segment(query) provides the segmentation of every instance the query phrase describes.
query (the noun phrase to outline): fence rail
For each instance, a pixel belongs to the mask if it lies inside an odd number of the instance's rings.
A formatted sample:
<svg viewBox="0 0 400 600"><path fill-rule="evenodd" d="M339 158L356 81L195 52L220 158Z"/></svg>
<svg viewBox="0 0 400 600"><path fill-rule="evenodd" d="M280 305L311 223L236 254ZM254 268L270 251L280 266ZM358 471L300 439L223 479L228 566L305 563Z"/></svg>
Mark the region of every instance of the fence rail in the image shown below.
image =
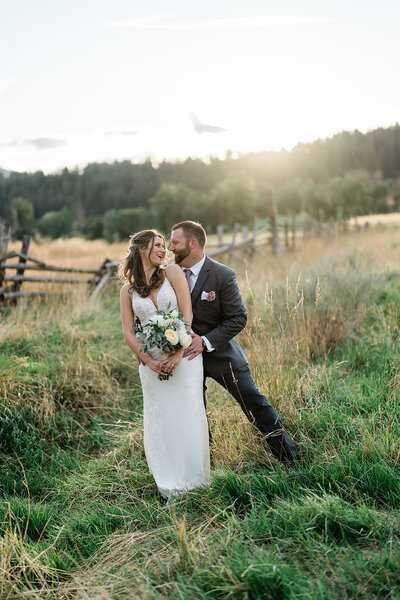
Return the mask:
<svg viewBox="0 0 400 600"><path fill-rule="evenodd" d="M36 264L31 265L23 263L2 263L1 267L5 269L15 269L34 270L38 270L58 272L71 272L91 274L98 274L98 270L66 267L52 266L42 263L35 265ZM25 257L29 260L35 260L31 258Z"/></svg>

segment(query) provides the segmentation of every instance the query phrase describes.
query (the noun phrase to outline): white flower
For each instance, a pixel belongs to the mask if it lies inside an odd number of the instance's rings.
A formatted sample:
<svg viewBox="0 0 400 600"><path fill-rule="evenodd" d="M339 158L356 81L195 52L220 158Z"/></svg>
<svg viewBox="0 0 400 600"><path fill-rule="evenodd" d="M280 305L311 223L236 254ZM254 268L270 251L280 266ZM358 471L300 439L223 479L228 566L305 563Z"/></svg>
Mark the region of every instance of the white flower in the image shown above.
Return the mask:
<svg viewBox="0 0 400 600"><path fill-rule="evenodd" d="M166 339L173 345L176 345L179 341L179 336L177 332L172 329L166 329L165 334Z"/></svg>
<svg viewBox="0 0 400 600"><path fill-rule="evenodd" d="M177 310L175 309L173 310L169 313L170 318L176 319L177 318L179 314Z"/></svg>
<svg viewBox="0 0 400 600"><path fill-rule="evenodd" d="M154 314L151 318L150 316L149 322L159 325L163 325L164 321L163 316L158 314Z"/></svg>
<svg viewBox="0 0 400 600"><path fill-rule="evenodd" d="M182 347L186 349L188 347L189 347L192 341L192 340L191 336L187 333L185 329L182 331L181 329L179 332L179 340Z"/></svg>

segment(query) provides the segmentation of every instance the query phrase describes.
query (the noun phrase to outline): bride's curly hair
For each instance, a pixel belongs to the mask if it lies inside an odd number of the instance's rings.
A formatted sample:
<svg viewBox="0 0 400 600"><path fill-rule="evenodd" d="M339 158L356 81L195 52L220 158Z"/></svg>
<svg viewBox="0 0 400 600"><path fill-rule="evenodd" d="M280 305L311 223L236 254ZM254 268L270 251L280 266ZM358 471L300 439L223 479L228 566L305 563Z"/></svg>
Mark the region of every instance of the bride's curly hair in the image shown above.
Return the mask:
<svg viewBox="0 0 400 600"><path fill-rule="evenodd" d="M118 271L120 277L123 282L130 284L130 291L135 291L142 297L148 297L152 289L156 289L160 287L164 281L165 277L165 270L161 267L157 267L152 276L149 283L147 283L141 256L139 249L147 248L149 242L152 242L148 255L148 257L153 249L156 237L160 237L163 241L165 246L165 237L154 229L141 231L132 235L130 239L130 243L128 251L121 259Z"/></svg>

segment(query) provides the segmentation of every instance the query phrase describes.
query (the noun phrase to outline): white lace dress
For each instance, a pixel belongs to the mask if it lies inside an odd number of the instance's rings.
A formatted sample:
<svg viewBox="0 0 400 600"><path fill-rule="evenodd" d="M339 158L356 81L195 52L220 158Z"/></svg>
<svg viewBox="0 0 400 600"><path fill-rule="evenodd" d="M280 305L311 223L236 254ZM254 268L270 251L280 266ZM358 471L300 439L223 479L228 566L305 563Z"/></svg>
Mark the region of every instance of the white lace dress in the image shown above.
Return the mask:
<svg viewBox="0 0 400 600"><path fill-rule="evenodd" d="M143 391L144 411L144 445L147 462L162 496L169 499L184 491L206 484L210 475L210 465L208 427L203 400L203 373L202 356L200 355L190 361L184 357L169 380L160 381L157 374L147 366L140 365L139 372ZM143 326L157 310L151 298L143 298L133 291L132 300L133 311ZM173 288L166 276L157 296L157 305L159 310L178 308L177 299ZM162 357L159 350L155 348L151 352L152 356L158 359Z"/></svg>

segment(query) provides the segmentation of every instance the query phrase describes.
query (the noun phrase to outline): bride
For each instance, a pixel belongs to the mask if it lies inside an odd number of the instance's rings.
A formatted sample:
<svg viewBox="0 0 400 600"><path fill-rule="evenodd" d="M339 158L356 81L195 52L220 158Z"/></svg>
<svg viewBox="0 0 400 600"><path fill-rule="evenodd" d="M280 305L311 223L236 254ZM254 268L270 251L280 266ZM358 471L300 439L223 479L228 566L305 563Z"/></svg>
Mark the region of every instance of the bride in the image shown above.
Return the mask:
<svg viewBox="0 0 400 600"><path fill-rule="evenodd" d="M144 230L131 236L129 249L120 265L120 273L125 283L121 289L120 298L122 325L125 341L139 359L139 373L143 392L144 412L144 445L147 462L161 495L169 500L177 496L182 492L206 484L209 479L210 469L208 426L203 401L203 370L201 354L191 361L183 357L183 348L164 356L157 347L146 353L140 352L142 344L135 335L134 323L137 316L143 326L156 311L178 309L190 326L192 321L192 309L189 287L181 268L175 264L163 267L166 255L165 238L154 230ZM174 374L167 380L159 380L157 376L168 373Z"/></svg>

